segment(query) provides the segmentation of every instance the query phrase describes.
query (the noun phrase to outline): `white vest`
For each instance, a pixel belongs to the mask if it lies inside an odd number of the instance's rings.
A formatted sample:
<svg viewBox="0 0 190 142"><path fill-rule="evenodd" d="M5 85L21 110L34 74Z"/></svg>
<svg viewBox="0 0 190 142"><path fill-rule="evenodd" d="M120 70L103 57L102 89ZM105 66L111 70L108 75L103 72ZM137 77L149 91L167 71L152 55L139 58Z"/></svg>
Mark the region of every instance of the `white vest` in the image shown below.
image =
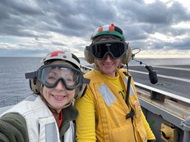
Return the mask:
<svg viewBox="0 0 190 142"><path fill-rule="evenodd" d="M60 138L59 131L56 121L52 113L46 105L41 99L39 96L31 96L19 103L2 114L1 116L9 112L16 112L23 116L25 118L27 126L28 131L29 139L30 142L60 142ZM70 121L70 126L69 128L64 135L64 142L74 142L75 138L74 137L75 130L74 132L74 125L72 121Z"/></svg>

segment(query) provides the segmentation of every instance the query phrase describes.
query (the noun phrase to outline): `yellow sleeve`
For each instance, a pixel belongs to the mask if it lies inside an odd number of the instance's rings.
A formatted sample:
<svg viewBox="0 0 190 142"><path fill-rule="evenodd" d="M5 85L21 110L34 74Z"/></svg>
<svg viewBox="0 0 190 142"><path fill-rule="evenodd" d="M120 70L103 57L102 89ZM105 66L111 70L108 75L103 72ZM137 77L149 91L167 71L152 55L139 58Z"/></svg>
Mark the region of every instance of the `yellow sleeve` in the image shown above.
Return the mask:
<svg viewBox="0 0 190 142"><path fill-rule="evenodd" d="M75 106L79 113L79 114L76 120L76 134L77 136L76 141L79 142L96 142L95 127L95 111L93 98L91 92L90 94L90 90L87 88L85 95L82 98L75 101Z"/></svg>
<svg viewBox="0 0 190 142"><path fill-rule="evenodd" d="M147 133L148 140L155 140L156 139L147 121L145 117L143 111L142 113L142 118L143 124Z"/></svg>

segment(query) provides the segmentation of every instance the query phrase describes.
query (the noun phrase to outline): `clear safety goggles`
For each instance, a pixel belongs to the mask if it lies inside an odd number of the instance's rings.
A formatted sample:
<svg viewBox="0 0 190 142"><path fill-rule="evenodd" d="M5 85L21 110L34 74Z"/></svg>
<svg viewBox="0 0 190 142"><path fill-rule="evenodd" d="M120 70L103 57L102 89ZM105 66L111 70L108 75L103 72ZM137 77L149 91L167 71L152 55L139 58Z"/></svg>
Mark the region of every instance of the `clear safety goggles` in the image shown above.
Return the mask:
<svg viewBox="0 0 190 142"><path fill-rule="evenodd" d="M51 88L56 87L56 86L60 80L64 86L67 90L72 90L78 87L84 83L87 84L89 83L89 79L87 79L83 77L83 73L81 71L74 68L66 65L56 64L50 64L52 65L47 65L41 66L38 70L34 72L28 73L25 74L26 79L32 79L36 78L38 80L45 86L48 88Z"/></svg>
<svg viewBox="0 0 190 142"><path fill-rule="evenodd" d="M120 58L121 56L127 52L128 44L124 43L126 42L119 41L115 41L111 40L113 41L104 41L93 43L88 47L89 49L89 51L94 57L95 58L100 60L106 58L107 55L110 54L114 60L115 59Z"/></svg>

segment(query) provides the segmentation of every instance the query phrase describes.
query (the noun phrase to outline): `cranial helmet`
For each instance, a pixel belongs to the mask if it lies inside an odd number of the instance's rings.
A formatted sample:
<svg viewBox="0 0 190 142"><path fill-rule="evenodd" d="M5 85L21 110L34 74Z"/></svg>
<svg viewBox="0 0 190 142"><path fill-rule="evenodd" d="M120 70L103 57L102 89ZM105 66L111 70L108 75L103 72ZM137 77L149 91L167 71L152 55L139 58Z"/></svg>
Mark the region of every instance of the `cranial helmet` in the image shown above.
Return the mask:
<svg viewBox="0 0 190 142"><path fill-rule="evenodd" d="M41 61L41 63L43 63L42 67L44 65L50 64L55 60L62 60L69 63L75 67L73 68L75 68L81 71L80 66L80 60L73 54L69 51L56 51L52 52L46 55ZM30 88L35 94L40 94L40 89L42 85L40 81L35 78L29 78L29 82ZM76 87L76 91L75 98L77 99L82 97L83 96L86 89L86 84L82 83L84 84L81 84L77 89ZM25 76L27 74L26 72Z"/></svg>
<svg viewBox="0 0 190 142"><path fill-rule="evenodd" d="M110 24L112 25L107 25L101 26L94 31L91 37L92 41L93 42L96 38L104 35L108 35L109 37L109 35L117 37L121 39L121 41L124 41L125 43L125 39L123 33L123 32L119 27L115 26L113 25L115 24ZM127 64L132 58L132 51L131 47L128 46L128 48L126 52L127 53L122 56L122 62L123 64ZM84 52L85 60L89 63L91 64L94 63L94 58L91 53L90 53L88 49L89 47L90 46L86 46Z"/></svg>
<svg viewBox="0 0 190 142"><path fill-rule="evenodd" d="M80 60L73 54L69 51L55 51L53 52L52 52L48 54L43 58L42 57L41 63L45 64L44 65L48 64L48 63L53 61L54 60L62 60L70 63L76 68L80 69Z"/></svg>

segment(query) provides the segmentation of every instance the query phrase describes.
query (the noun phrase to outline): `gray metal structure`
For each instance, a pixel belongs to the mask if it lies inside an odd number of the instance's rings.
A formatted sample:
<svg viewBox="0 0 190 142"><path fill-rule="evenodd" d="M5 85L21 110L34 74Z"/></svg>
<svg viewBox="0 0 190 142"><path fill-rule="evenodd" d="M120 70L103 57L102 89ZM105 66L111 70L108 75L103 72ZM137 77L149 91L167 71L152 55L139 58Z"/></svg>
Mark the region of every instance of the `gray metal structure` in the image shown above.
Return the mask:
<svg viewBox="0 0 190 142"><path fill-rule="evenodd" d="M139 97L140 102L143 109L143 111L153 131L156 136L157 142L189 142L190 140L190 99L186 98L167 92L144 85L143 84L135 83Z"/></svg>

